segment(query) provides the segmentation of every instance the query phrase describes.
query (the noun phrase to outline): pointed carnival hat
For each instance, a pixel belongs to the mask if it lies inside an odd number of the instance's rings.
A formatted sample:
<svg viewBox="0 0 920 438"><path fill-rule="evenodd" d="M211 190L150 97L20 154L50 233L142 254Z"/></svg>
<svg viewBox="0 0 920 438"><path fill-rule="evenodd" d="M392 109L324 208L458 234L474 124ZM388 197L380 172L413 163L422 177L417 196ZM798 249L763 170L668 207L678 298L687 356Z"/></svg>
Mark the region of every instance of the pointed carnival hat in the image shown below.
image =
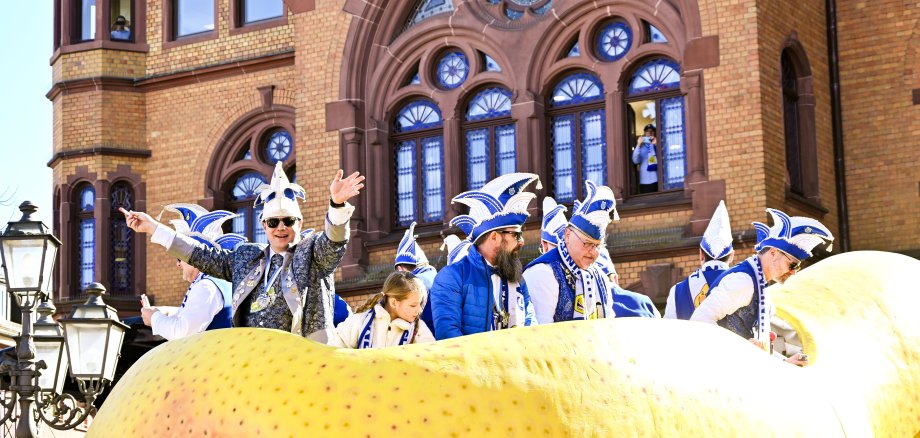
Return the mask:
<svg viewBox="0 0 920 438"><path fill-rule="evenodd" d="M731 231L729 215L725 206L724 201L720 201L703 235L700 245L701 249L713 259L721 259L727 256L733 251L732 242L733 240Z"/></svg>
<svg viewBox="0 0 920 438"><path fill-rule="evenodd" d="M480 237L494 230L510 227L515 227L519 229L529 216L527 209L529 202L535 198L537 194L523 191L532 181L537 181L537 189L541 188L538 175L528 173L512 173L497 177L478 190L473 190L462 193L453 198L452 202L461 203L471 208L469 214L458 216L451 220L450 224L459 228L465 232L471 242L475 242Z"/></svg>
<svg viewBox="0 0 920 438"><path fill-rule="evenodd" d="M442 250L446 249L448 253L446 265L450 265L464 258L467 254L472 244L469 240L465 239L461 240L458 236L451 234L444 238L444 242L441 247Z"/></svg>
<svg viewBox="0 0 920 438"><path fill-rule="evenodd" d="M542 202L543 212L543 218L541 228L541 240L554 245L558 245L558 236L568 223L564 213L568 209L563 205L557 204L555 200L551 197L545 197Z"/></svg>
<svg viewBox="0 0 920 438"><path fill-rule="evenodd" d="M406 230L404 235L398 246L395 261L395 265L406 264L416 266L420 264L427 264L428 260L423 250L417 245L414 230L417 223L413 221L408 230Z"/></svg>
<svg viewBox="0 0 920 438"><path fill-rule="evenodd" d="M270 184L261 186L256 190L259 193L254 202L254 207L263 206L260 218L285 217L295 217L302 220L302 214L297 199L298 198L305 200L305 191L300 185L290 182L282 167L280 160L276 164Z"/></svg>
<svg viewBox="0 0 920 438"><path fill-rule="evenodd" d="M174 219L169 221L178 233L188 236L210 248L214 248L231 250L247 240L244 236L233 233L224 234L222 230L223 223L239 215L224 210L219 210L211 212L201 206L194 204L177 203L165 206L166 210L179 213L182 219Z"/></svg>
<svg viewBox="0 0 920 438"><path fill-rule="evenodd" d="M811 256L814 248L820 244L833 242L834 238L830 231L818 221L807 217L791 217L779 210L767 208L766 212L770 213L773 220L773 226L769 227L762 223L757 222L753 223L757 233L757 243L754 250L758 251L767 247L774 247L786 253L800 261L804 260ZM828 245L827 250L832 251L832 245Z"/></svg>
<svg viewBox="0 0 920 438"><path fill-rule="evenodd" d="M615 208L616 202L613 192L608 186L598 186L590 181L585 181L586 195L584 202L576 202L569 224L573 226L588 236L596 240L604 240L606 232L606 228L612 220L620 220ZM611 211L614 215L611 220Z"/></svg>

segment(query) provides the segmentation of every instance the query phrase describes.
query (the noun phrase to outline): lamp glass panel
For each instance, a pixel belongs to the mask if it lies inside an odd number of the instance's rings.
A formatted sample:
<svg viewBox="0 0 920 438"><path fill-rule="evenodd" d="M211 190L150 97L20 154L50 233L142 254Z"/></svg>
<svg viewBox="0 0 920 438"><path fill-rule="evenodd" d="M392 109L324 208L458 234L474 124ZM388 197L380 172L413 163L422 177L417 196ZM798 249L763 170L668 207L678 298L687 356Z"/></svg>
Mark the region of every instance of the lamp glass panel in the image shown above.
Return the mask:
<svg viewBox="0 0 920 438"><path fill-rule="evenodd" d="M44 242L44 238L36 237L37 238L17 239L3 239L2 244L2 248L9 278L8 277L8 288L34 288L38 286L38 279L41 271L42 253Z"/></svg>
<svg viewBox="0 0 920 438"><path fill-rule="evenodd" d="M114 375L121 347L125 332L124 328L113 324L108 327L109 332L108 349L106 354L104 378L110 381L114 381Z"/></svg>
<svg viewBox="0 0 920 438"><path fill-rule="evenodd" d="M105 353L105 345L109 324L105 323L66 323L65 331L67 346L70 357L72 373L76 375L101 375L103 371L102 367Z"/></svg>

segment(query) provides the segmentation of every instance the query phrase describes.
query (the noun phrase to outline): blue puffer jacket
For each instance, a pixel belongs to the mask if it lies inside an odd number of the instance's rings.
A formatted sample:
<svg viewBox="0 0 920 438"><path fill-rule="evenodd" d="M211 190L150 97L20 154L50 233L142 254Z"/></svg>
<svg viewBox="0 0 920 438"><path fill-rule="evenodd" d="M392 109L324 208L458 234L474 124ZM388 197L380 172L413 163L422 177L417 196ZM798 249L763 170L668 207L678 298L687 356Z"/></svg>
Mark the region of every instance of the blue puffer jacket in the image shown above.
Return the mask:
<svg viewBox="0 0 920 438"><path fill-rule="evenodd" d="M459 261L444 268L438 273L430 292L435 328L435 337L439 340L489 331L493 320L492 305L491 276L486 262L478 252L476 246L472 246L467 256ZM533 308L526 286L522 281L520 289L524 301L525 317L525 325L536 325Z"/></svg>

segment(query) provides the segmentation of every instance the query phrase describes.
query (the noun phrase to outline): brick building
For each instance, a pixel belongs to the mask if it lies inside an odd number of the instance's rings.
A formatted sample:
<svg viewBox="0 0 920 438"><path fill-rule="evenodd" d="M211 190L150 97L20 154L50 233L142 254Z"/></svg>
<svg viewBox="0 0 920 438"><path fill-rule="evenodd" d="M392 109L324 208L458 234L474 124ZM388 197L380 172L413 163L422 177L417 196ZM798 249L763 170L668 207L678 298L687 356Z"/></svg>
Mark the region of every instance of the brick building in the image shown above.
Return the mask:
<svg viewBox="0 0 920 438"><path fill-rule="evenodd" d="M614 188L622 221L610 226L608 244L624 285L663 305L669 287L696 267L699 238L720 199L728 204L739 257L751 254L754 236L752 221L766 221L766 206L820 219L839 237L835 251L873 249L920 254L920 168L915 163L920 154L920 7L897 1L857 2L769 0L283 0L60 0L55 5L55 46L51 62L54 85L47 95L54 105L54 227L64 244L58 270L58 302L72 302L86 283L99 280L110 289L110 301L123 310L137 310L136 296L145 292L159 303L176 304L187 288L166 252L130 234L116 210L120 205L157 215L166 203L185 202L242 213L230 228L259 241L251 194L278 161L309 193L303 208L306 227L322 227L330 179L338 167L368 175L367 188L356 203L350 244L338 276L338 292L355 304L390 271L397 243L407 225L416 220L421 244L434 263L442 263L441 238L450 219L463 211L449 202L453 196L507 171L539 173L544 186L537 193L568 203L580 196L585 177ZM658 126L660 166L658 191L641 195L630 151L647 123ZM533 202L525 255L534 257L539 236L539 202ZM109 32L119 14L129 22L126 31Z"/></svg>

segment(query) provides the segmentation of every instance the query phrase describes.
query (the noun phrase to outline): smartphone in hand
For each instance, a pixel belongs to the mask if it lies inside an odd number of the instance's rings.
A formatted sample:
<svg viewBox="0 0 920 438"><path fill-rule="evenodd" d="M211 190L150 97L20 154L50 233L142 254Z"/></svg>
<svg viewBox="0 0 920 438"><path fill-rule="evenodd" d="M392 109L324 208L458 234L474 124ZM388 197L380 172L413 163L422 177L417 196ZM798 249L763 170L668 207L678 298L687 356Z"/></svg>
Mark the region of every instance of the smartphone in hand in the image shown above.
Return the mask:
<svg viewBox="0 0 920 438"><path fill-rule="evenodd" d="M141 297L141 303L143 308L151 307L149 300L146 295L147 294L143 294L139 297Z"/></svg>

